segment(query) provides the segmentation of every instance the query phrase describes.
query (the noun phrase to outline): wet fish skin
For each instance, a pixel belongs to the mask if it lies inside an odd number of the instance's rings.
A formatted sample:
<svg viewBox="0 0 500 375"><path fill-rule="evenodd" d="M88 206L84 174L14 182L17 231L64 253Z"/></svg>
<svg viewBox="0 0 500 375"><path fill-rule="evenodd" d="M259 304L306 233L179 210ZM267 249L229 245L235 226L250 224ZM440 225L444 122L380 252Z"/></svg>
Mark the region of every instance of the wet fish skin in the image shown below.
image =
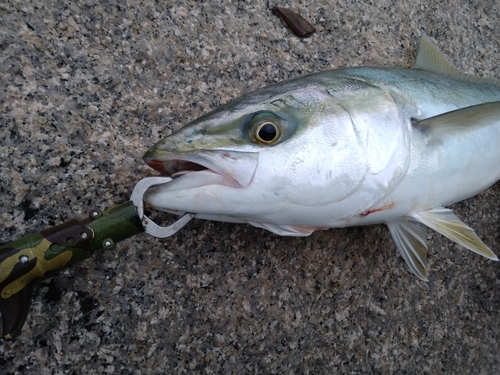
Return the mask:
<svg viewBox="0 0 500 375"><path fill-rule="evenodd" d="M397 247L413 273L422 279L427 279L427 256L426 229L430 227L458 243L488 258L497 260L495 254L463 223L451 211L442 207L476 195L500 179L500 85L498 81L468 76L456 70L423 35L414 69L357 67L322 72L288 81L246 95L192 122L178 132L161 140L145 154L144 159L149 165L165 174L180 171L183 175L165 185L150 190L145 198L147 203L154 208L171 212L192 212L202 219L249 223L281 235L306 236L319 229L384 223L388 225ZM196 171L185 173L196 164Z"/></svg>

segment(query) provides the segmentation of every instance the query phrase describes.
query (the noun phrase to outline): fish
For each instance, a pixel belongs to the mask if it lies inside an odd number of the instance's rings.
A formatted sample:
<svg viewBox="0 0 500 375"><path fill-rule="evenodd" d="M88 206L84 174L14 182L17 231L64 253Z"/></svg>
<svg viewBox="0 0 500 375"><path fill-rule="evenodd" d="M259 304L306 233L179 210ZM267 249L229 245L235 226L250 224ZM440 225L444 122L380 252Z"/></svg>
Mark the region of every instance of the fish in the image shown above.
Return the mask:
<svg viewBox="0 0 500 375"><path fill-rule="evenodd" d="M157 142L143 157L147 164L164 175L174 178L171 182L148 189L143 201L154 209L178 214L191 213L200 219L249 224L283 236L307 236L318 230L383 223L388 227L396 246L411 272L423 280L428 280L427 233L429 228L470 250L494 261L499 260L492 250L478 238L473 229L459 219L448 206L484 191L500 179L500 82L494 79L466 75L455 68L426 35L422 33L414 68L352 67L326 71L300 77L257 90L220 107Z"/></svg>

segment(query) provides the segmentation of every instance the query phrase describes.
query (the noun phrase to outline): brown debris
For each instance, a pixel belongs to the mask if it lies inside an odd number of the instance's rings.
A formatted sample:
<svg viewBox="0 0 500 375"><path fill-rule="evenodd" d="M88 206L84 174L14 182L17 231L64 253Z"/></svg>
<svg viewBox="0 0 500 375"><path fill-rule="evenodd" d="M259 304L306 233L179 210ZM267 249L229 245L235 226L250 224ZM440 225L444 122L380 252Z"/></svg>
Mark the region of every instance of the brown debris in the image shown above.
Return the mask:
<svg viewBox="0 0 500 375"><path fill-rule="evenodd" d="M282 8L274 5L274 8L285 22L292 30L297 36L302 38L307 37L313 34L316 30L314 26L303 17L299 14L287 8Z"/></svg>

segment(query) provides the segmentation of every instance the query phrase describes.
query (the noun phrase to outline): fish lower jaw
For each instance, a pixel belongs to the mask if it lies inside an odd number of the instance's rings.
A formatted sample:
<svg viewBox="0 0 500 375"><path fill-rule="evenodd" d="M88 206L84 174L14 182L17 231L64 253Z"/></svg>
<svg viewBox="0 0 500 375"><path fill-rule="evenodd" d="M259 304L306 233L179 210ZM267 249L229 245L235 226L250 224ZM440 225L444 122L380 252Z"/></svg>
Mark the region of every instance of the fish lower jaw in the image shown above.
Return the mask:
<svg viewBox="0 0 500 375"><path fill-rule="evenodd" d="M211 185L221 185L236 188L242 188L248 185L253 175L252 168L248 168L248 174L245 168L235 168L244 172L233 174L234 170L226 165L202 158L195 157L195 161L180 159L170 159L166 160L158 159L152 159L147 161L149 166L160 172L164 176L170 177L174 180L185 178L193 179L194 183L198 186ZM204 179L206 179L206 183L202 183Z"/></svg>
<svg viewBox="0 0 500 375"><path fill-rule="evenodd" d="M156 159L147 160L147 164L154 169L166 176L174 178L178 175L184 173L204 170L209 168L205 166L194 162L178 159L172 159L168 160Z"/></svg>
<svg viewBox="0 0 500 375"><path fill-rule="evenodd" d="M183 171L177 172L172 175L173 180L165 185L164 192L170 192L174 191L195 189L213 185L218 186L225 186L235 188L242 188L236 181L229 179L222 175L208 169L197 171Z"/></svg>

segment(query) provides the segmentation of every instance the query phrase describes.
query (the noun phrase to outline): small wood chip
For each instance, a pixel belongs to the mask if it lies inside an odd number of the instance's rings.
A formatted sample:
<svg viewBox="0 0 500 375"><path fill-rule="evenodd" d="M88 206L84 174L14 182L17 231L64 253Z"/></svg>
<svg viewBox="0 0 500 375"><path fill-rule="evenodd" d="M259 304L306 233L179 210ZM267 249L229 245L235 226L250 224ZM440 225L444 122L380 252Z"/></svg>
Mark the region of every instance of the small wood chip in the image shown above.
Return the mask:
<svg viewBox="0 0 500 375"><path fill-rule="evenodd" d="M316 30L314 26L305 19L299 14L287 8L282 8L274 5L274 8L285 22L292 30L297 36L302 38L307 37L313 34Z"/></svg>

